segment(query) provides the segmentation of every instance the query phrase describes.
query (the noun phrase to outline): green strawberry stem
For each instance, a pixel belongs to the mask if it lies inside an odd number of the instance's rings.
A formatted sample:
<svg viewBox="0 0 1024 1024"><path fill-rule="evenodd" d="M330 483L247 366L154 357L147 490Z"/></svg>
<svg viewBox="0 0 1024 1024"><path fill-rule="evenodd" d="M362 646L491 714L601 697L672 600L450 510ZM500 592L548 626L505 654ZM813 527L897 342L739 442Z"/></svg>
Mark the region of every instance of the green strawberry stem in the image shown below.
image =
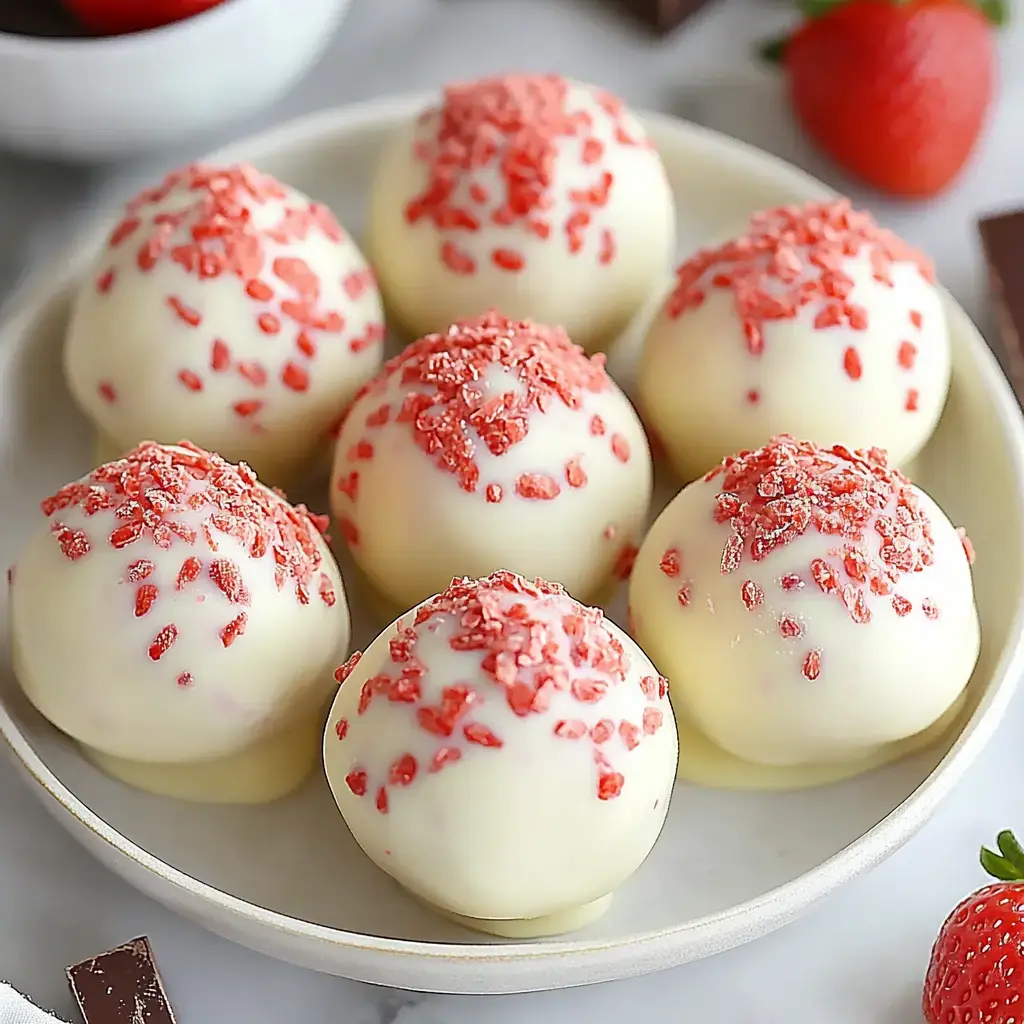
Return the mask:
<svg viewBox="0 0 1024 1024"><path fill-rule="evenodd" d="M1024 880L1024 851L1010 830L1004 830L998 834L996 842L999 854L985 847L980 848L980 863L985 871L997 879L1004 881L1017 881Z"/></svg>
<svg viewBox="0 0 1024 1024"><path fill-rule="evenodd" d="M978 0L977 5L979 9L992 24L997 27L1003 27L1009 22L1009 7L1005 0Z"/></svg>

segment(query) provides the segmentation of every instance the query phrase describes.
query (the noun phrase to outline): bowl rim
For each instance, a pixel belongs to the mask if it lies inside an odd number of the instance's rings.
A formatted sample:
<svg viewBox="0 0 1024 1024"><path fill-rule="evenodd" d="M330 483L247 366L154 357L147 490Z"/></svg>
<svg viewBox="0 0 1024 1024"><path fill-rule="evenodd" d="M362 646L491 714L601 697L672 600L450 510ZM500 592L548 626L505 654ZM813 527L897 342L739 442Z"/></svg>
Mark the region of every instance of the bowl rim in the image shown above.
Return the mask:
<svg viewBox="0 0 1024 1024"><path fill-rule="evenodd" d="M239 922L320 947L352 950L370 957L409 957L491 971L514 966L524 968L523 984L475 991L526 991L551 985L530 985L527 979L547 961L556 960L563 969L587 961L591 978L563 983L570 985L627 976L616 967L616 953L630 949L631 975L675 965L693 957L680 951L700 944L715 952L757 937L783 925L847 881L881 862L920 829L978 756L1001 721L1024 669L1024 597L1019 598L1001 655L991 674L992 682L947 753L906 799L846 847L802 874L750 900L679 924L611 939L562 938L493 944L443 943L369 935L313 923L247 902L164 862L106 823L49 770L0 699L0 734L23 769L59 806L50 809L67 813L110 850L179 895L170 906L205 922L190 906L195 900L217 911L218 920ZM276 149L305 146L372 126L396 126L415 115L430 94L418 93L387 97L313 113L231 143L201 159L211 161L261 160L261 155ZM979 371L996 413L1022 508L1024 504L1024 418L992 351L962 307L945 291L945 307ZM0 334L14 335L70 285L105 225L102 210L89 227L23 284L0 311ZM758 175L773 177L811 199L835 197L835 190L780 158L717 131L664 114L637 111L644 124L668 133L686 133L717 152L723 162L745 161ZM474 991L449 985L433 991Z"/></svg>
<svg viewBox="0 0 1024 1024"><path fill-rule="evenodd" d="M201 31L207 26L227 19L233 12L253 0L221 0L216 5L176 21L145 30L114 35L75 37L51 37L0 31L0 60L12 56L52 57L57 58L82 54L87 51L91 54L100 53L104 56L112 56L127 49L159 45L165 41L183 37L194 31Z"/></svg>

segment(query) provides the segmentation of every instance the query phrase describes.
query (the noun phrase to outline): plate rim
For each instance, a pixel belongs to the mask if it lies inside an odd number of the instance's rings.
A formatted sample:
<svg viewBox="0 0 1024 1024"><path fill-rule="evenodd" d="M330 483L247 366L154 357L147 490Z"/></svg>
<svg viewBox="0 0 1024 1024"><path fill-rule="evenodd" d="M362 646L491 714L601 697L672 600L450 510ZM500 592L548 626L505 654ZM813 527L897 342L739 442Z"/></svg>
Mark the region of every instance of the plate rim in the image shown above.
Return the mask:
<svg viewBox="0 0 1024 1024"><path fill-rule="evenodd" d="M247 902L174 867L131 841L83 803L43 762L0 698L0 734L20 766L57 807L100 840L117 857L131 862L183 896L172 905L178 911L206 923L191 901L214 908L225 918L269 930L274 936L377 958L415 958L470 971L519 967L533 984L469 989L444 986L435 991L523 991L609 980L674 965L743 943L782 926L847 881L881 862L915 834L973 763L1002 720L1024 668L1024 599L1018 601L1003 652L992 672L992 682L956 740L937 765L907 798L851 843L811 869L753 899L676 925L612 939L560 939L490 944L436 942L375 936L311 922ZM394 123L415 113L432 94L418 93L387 97L315 112L232 142L200 159L260 161L255 155L339 137L377 124ZM56 255L26 277L0 309L0 350L71 284L106 223L106 211L99 211ZM637 111L643 122L669 134L686 134L734 162L744 161L754 174L776 178L811 198L837 195L830 187L779 157L717 131L666 114ZM946 303L980 373L1005 438L1018 495L1024 495L1024 419L991 350L963 308L947 292ZM577 979L541 985L537 976L547 963L577 973Z"/></svg>

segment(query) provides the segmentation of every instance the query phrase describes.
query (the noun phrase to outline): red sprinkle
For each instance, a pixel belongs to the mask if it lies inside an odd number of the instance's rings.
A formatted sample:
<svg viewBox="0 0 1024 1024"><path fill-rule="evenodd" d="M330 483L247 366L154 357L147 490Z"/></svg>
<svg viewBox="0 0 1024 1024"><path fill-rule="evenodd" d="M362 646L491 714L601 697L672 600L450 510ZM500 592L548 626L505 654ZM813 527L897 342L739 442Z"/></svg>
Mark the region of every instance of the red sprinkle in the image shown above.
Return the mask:
<svg viewBox="0 0 1024 1024"><path fill-rule="evenodd" d="M189 307L178 297L173 295L167 297L167 304L176 314L180 320L191 327L196 327L201 324L202 318L197 311Z"/></svg>
<svg viewBox="0 0 1024 1024"><path fill-rule="evenodd" d="M803 627L798 621L787 615L782 615L779 619L778 624L780 634L785 638L790 639L797 638L803 635Z"/></svg>
<svg viewBox="0 0 1024 1024"><path fill-rule="evenodd" d="M173 448L146 442L119 460L101 466L84 478L66 486L40 504L44 515L52 519L50 531L71 563L87 557L94 546L83 530L72 530L55 517L63 510L78 506L110 546L119 551L140 543L163 552L182 544L189 553L183 556L173 583L178 592L195 583L205 569L213 583L231 604L246 605L252 600L244 581L244 564L218 556L203 562L203 551L218 552L218 537L234 538L252 560L270 558L279 590L291 581L297 601L306 605L314 588L325 605L332 606L338 599L322 569L323 557L315 536L326 529L326 519L313 516L260 486L248 466L236 466L185 442ZM149 614L159 599L160 588L152 580L158 564L150 557L135 557L126 563L123 580L134 588L131 607L136 618ZM178 626L168 623L149 644L149 658L158 662L179 636ZM247 616L242 612L218 631L226 648L244 633Z"/></svg>
<svg viewBox="0 0 1024 1024"><path fill-rule="evenodd" d="M558 496L561 490L558 482L549 476L541 474L522 474L517 478L515 488L516 492L519 496L527 499L546 500L552 500Z"/></svg>
<svg viewBox="0 0 1024 1024"><path fill-rule="evenodd" d="M605 370L603 356L589 357L569 340L564 331L525 321L516 323L493 311L455 324L445 333L422 337L385 365L380 375L360 390L342 425L343 432L350 423L363 423L368 431L393 421L404 425L415 443L440 471L454 475L465 492L483 492L484 499L495 504L509 491L526 500L554 500L563 487L552 473L527 472L505 485L481 482L476 451L483 450L500 457L527 438L533 418L555 404L582 413L587 395L607 392L613 386ZM578 457L552 468L572 488L585 486L586 476ZM482 391L476 384L494 366L509 376L510 389L498 393ZM391 380L397 380L406 394L399 409L380 404L380 396ZM346 459L351 462L374 458L374 447L365 437L347 449ZM629 458L628 443L617 434L611 445L621 459ZM598 416L588 421L593 434Z"/></svg>
<svg viewBox="0 0 1024 1024"><path fill-rule="evenodd" d="M889 466L881 449L851 451L841 446L825 449L781 435L763 448L728 458L704 478L719 485L713 518L729 527L722 554L722 574L734 573L746 560L757 563L812 529L829 537L828 557L812 559L806 573L821 592L840 600L855 623L869 623L872 617L867 596L893 596L903 579L933 564L934 550L931 525L907 479ZM756 607L764 597L749 579L739 587L746 607ZM821 651L813 651L804 660L803 673L809 680L818 677ZM796 592L805 586L799 574L789 574L778 581L783 591ZM785 615L780 621L781 633L789 638L802 635L802 626ZM909 612L909 603L895 595L891 605L900 616Z"/></svg>
<svg viewBox="0 0 1024 1024"><path fill-rule="evenodd" d="M895 263L911 263L930 284L936 281L933 266L925 256L879 226L868 213L854 210L846 198L796 207L782 207L753 215L746 234L717 247L701 250L676 269L676 284L664 307L667 315L675 319L703 304L710 289L731 290L748 352L756 358L763 353L767 325L795 318L811 306L815 329L824 331L840 326L863 332L871 327L866 309L850 300L856 284L845 268L845 260L867 252L875 282L893 288L892 268ZM861 379L862 365L856 349L849 347L843 353L843 369L852 380ZM921 316L915 311L907 311L911 323L920 328ZM751 403L761 396L749 390L745 399Z"/></svg>
<svg viewBox="0 0 1024 1024"><path fill-rule="evenodd" d="M669 548L663 555L659 563L660 570L667 576L671 578L676 578L680 574L682 562L680 551L675 548Z"/></svg>
<svg viewBox="0 0 1024 1024"><path fill-rule="evenodd" d="M142 581L149 577L155 570L155 566L153 562L147 559L142 559L129 564L126 574L126 581L130 583L137 583Z"/></svg>
<svg viewBox="0 0 1024 1024"><path fill-rule="evenodd" d="M366 771L361 770L354 770L347 775L345 779L346 784L352 793L357 796L364 796L367 790L368 778Z"/></svg>
<svg viewBox="0 0 1024 1024"><path fill-rule="evenodd" d="M485 228L508 227L565 247L573 255L585 254L600 266L613 263L617 255L614 232L593 222L593 215L607 204L617 183L603 163L613 147L640 147L627 128L625 106L612 95L598 91L591 102L580 104L571 95L571 83L555 74L495 77L446 87L441 107L430 109L419 119L420 130L412 148L416 159L427 165L428 179L423 192L409 200L403 213L411 225L427 219L442 236L440 259L454 274L473 275L478 269L477 260L450 236L473 237ZM523 251L500 246L490 252L491 264L513 274L526 267ZM588 171L582 183L578 174L558 175L563 160L578 158ZM565 209L562 222L554 221L554 211Z"/></svg>
<svg viewBox="0 0 1024 1024"><path fill-rule="evenodd" d="M860 358L855 348L849 346L844 353L844 369L847 375L853 380L859 380L862 375L862 367Z"/></svg>
<svg viewBox="0 0 1024 1024"><path fill-rule="evenodd" d="M345 308L333 308L325 299L330 293L317 273L303 260L293 255L307 239L320 238L339 245L346 238L334 217L324 206L296 195L276 180L243 163L221 167L195 163L170 173L159 186L145 189L127 204L122 221L108 238L111 251L130 244L138 271L148 274L166 262L195 281L187 295L199 299L199 284L222 278L221 287L234 287L253 307L253 320L264 334L282 339L266 350L266 358L279 360L270 370L291 393L306 393L311 387L312 366L293 361L296 350L311 361L317 352L316 334L337 335L345 330ZM164 301L178 321L199 332L204 328L204 314L180 294L165 294ZM375 282L369 268L350 273L344 283L345 301L354 302ZM232 367L231 351L225 339L210 338L209 370L218 374ZM227 401L239 416L256 416L264 407L237 393ZM176 376L190 391L201 391L204 381L196 368L182 367ZM96 283L102 294L114 293L125 278L109 270ZM346 350L358 337L355 333L341 340ZM375 324L365 326L367 339L376 338ZM250 378L239 363L240 377ZM266 368L257 370L266 378Z"/></svg>
<svg viewBox="0 0 1024 1024"><path fill-rule="evenodd" d="M92 548L91 540L83 529L72 529L55 520L51 525L50 532L58 543L65 558L73 562L77 561L88 555Z"/></svg>
<svg viewBox="0 0 1024 1024"><path fill-rule="evenodd" d="M203 386L201 378L196 374L189 370L181 370L178 374L178 380L189 390L196 392L201 391Z"/></svg>
<svg viewBox="0 0 1024 1024"><path fill-rule="evenodd" d="M386 697L393 705L407 705L421 733L437 742L432 753L419 760L403 751L374 785L413 785L423 764L433 773L460 760L471 746L499 751L505 739L475 717L477 708L487 708L489 700L503 700L517 718L549 714L555 692L567 693L585 709L602 703L612 688L628 683L630 667L628 656L599 610L578 605L560 586L539 580L531 582L504 570L482 580L456 579L444 592L417 608L410 624L399 628L389 643L390 665L363 683L358 700L358 715L366 714L376 701ZM613 768L610 759L637 747L645 736L654 736L664 724L664 710L649 703L642 712L642 724L602 716L590 728L580 719L557 719L550 728L555 739L589 740L592 748L602 747L595 786L600 799L614 799L625 785L624 765ZM429 667L419 660L417 649L420 638L433 635L441 628L446 628L450 649L479 658L479 669L474 673L488 693L463 683L446 684L431 704L423 697ZM666 700L667 681L651 675L638 683L645 701ZM353 792L360 796L371 791L370 780L361 769ZM355 663L356 656L335 675L344 682ZM610 743L618 735L622 746Z"/></svg>
<svg viewBox="0 0 1024 1024"><path fill-rule="evenodd" d="M98 393L103 400L112 404L118 399L114 385L108 381L101 381L97 386Z"/></svg>
<svg viewBox="0 0 1024 1024"><path fill-rule="evenodd" d="M390 766L388 777L388 781L390 785L405 786L410 785L416 776L418 768L417 760L410 754L404 754Z"/></svg>
<svg viewBox="0 0 1024 1024"><path fill-rule="evenodd" d="M173 624L169 624L161 629L150 644L148 651L149 658L154 661L158 661L170 648L174 643L179 635L177 627Z"/></svg>
<svg viewBox="0 0 1024 1024"><path fill-rule="evenodd" d="M821 666L821 651L813 650L807 653L803 661L801 670L804 677L809 681L814 681L819 677Z"/></svg>
<svg viewBox="0 0 1024 1024"><path fill-rule="evenodd" d="M760 586L751 580L746 580L741 587L741 596L745 606L748 610L752 611L764 603L764 591Z"/></svg>
<svg viewBox="0 0 1024 1024"><path fill-rule="evenodd" d="M581 465L581 461L578 457L569 460L567 464L565 472L567 483L574 488L580 488L586 485L587 481L587 476Z"/></svg>
<svg viewBox="0 0 1024 1024"><path fill-rule="evenodd" d="M247 622L247 614L243 612L225 626L220 633L220 638L224 647L228 648L244 633Z"/></svg>
<svg viewBox="0 0 1024 1024"><path fill-rule="evenodd" d="M898 363L901 368L907 370L913 369L918 351L916 346L907 340L900 343L898 350Z"/></svg>
<svg viewBox="0 0 1024 1024"><path fill-rule="evenodd" d="M149 584L144 584L136 590L135 597L134 616L141 617L147 614L153 606L158 596L158 591L157 587Z"/></svg>
<svg viewBox="0 0 1024 1024"><path fill-rule="evenodd" d="M362 656L362 651L355 651L345 663L334 672L334 679L342 685L355 668Z"/></svg>

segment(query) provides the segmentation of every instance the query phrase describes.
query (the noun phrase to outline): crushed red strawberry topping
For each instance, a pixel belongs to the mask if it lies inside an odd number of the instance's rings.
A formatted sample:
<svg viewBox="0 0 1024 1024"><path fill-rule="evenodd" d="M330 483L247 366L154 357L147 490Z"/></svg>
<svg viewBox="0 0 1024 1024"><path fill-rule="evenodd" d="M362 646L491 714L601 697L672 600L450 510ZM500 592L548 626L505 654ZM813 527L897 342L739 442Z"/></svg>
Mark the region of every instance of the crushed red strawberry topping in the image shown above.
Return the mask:
<svg viewBox="0 0 1024 1024"><path fill-rule="evenodd" d="M582 98L567 80L553 74L496 77L446 86L441 105L422 114L413 144L413 156L428 168L426 187L408 201L403 214L411 225L427 220L440 234L439 259L450 272L460 275L477 274L482 262L508 273L520 273L529 265L522 237L550 244L603 266L615 262L617 247L613 229L600 225L600 214L619 185L609 166L609 154L622 147L647 148L649 144L629 124L623 101L603 91L590 89ZM501 243L484 249L475 238L493 239L495 229L512 229Z"/></svg>
<svg viewBox="0 0 1024 1024"><path fill-rule="evenodd" d="M766 605L763 587L741 573L812 530L828 537L828 552L810 560L803 571L782 575L776 582L780 592L796 596L811 587L842 602L854 623L865 624L888 608L901 618L916 611L934 621L940 614L934 599L924 598L918 608L898 592L902 580L925 570L934 563L934 545L931 524L907 478L887 464L885 453L878 449L851 451L839 445L826 449L782 435L761 448L728 458L704 477L718 487L712 514L716 522L730 526L721 554L721 573L736 574L739 598L752 613ZM804 639L806 628L798 616L784 613L777 616L778 631L785 640ZM802 672L808 680L817 679L828 654L815 647L803 656ZM674 579L681 563L677 548L662 555L661 571ZM875 598L889 599L876 605Z"/></svg>
<svg viewBox="0 0 1024 1024"><path fill-rule="evenodd" d="M700 250L676 270L676 283L664 309L672 319L701 306L711 290L731 290L746 349L755 358L763 353L769 324L794 319L807 311L815 329L826 333L837 326L858 332L866 345L872 343L869 309L857 302L856 285L849 261L854 257L868 262L873 280L884 287L894 288L893 264L913 264L928 283L936 282L932 262L889 231L878 226L869 213L854 210L847 199L772 209L752 216L747 233L717 247ZM856 344L836 349L837 360L847 378L856 381L863 378L863 364ZM908 372L913 370L918 347L907 339L898 344L893 370ZM909 310L907 316L912 329L920 332L923 320L919 310ZM906 412L917 411L917 391L910 391L904 405ZM750 404L760 397L756 391L745 391L744 400Z"/></svg>
<svg viewBox="0 0 1024 1024"><path fill-rule="evenodd" d="M122 580L132 594L126 609L133 617L153 622L153 633L147 647L148 658L157 663L179 641L179 627L164 616L172 614L172 598L205 577L228 605L210 602L211 616L223 615L223 621L211 623L211 629L228 648L244 634L253 597L247 578L246 564L228 556L221 544L229 538L243 547L247 561L269 560L278 592L290 588L300 606L318 600L330 608L338 599L315 538L326 530L327 521L261 487L247 465L233 465L186 442L172 448L147 441L117 461L102 465L80 481L69 484L40 504L43 512L51 521L50 531L65 557L75 564L88 560L90 553L104 546L125 552ZM178 686L191 685L195 673L186 670L177 676ZM73 508L81 526L72 529L62 521ZM180 558L167 554L179 549ZM234 542L228 550L238 552Z"/></svg>
<svg viewBox="0 0 1024 1024"><path fill-rule="evenodd" d="M526 321L517 322L491 311L479 317L459 321L445 333L420 338L385 365L380 374L360 390L343 423L342 430L359 423L364 432L345 452L350 468L336 474L335 488L358 506L360 464L375 458L374 433L393 421L409 431L418 447L441 471L454 475L465 492L480 494L488 503L498 503L513 495L532 501L550 501L587 484L587 462L575 451L552 465L552 472L523 472L501 482L483 479L477 453L483 450L498 458L526 439L536 418L557 405L582 416L581 433L606 447L618 463L632 458L626 438L618 434L594 433L594 418L586 414L587 397L613 388L601 355L588 356L561 330ZM400 401L388 402L383 397L396 384L403 392Z"/></svg>
<svg viewBox="0 0 1024 1024"><path fill-rule="evenodd" d="M595 770L595 793L601 801L618 797L627 781L623 756L662 728L668 681L658 676L631 677L629 658L618 639L608 630L602 611L578 604L558 585L539 580L531 582L509 571L499 571L481 580L457 579L443 592L419 607L408 626L400 623L389 647L390 665L361 683L356 715L365 715L377 701L407 706L419 730L429 738L434 752L418 761L410 751L401 751L391 764L386 779L370 780L363 766L353 765L345 781L357 797L369 792L371 782L386 794L388 786L410 786L421 773L435 773L460 760L469 745L500 751L505 738L476 718L477 709L498 695L517 719L540 714L551 718L551 736L556 740L587 741ZM429 701L425 695L432 667L417 656L420 637L445 628L451 650L480 658L476 670L443 682L439 696ZM636 721L603 717L587 725L588 709L599 707L611 689L621 686L636 686L644 705ZM356 654L335 675L343 687L360 660ZM343 718L333 726L340 741L349 736L354 722ZM565 716L563 695L580 705L578 715Z"/></svg>
<svg viewBox="0 0 1024 1024"><path fill-rule="evenodd" d="M146 275L173 264L181 292L163 295L163 309L149 311L157 331L161 322L184 325L188 344L175 343L183 364L174 372L184 400L202 393L216 377L219 395L229 395L226 406L251 431L261 431L261 417L273 396L305 394L312 386L317 358L326 344L355 353L383 341L384 329L379 319L347 321L363 314L353 305L374 283L372 272L361 268L329 282L303 256L309 240L322 239L341 244L347 237L328 208L304 198L246 164L220 167L194 163L169 174L159 186L146 189L131 200L108 239L108 256L122 260L121 268L103 270L95 284L99 293L112 298L129 282L129 270ZM219 337L207 316L213 283L244 299L251 307L251 321L238 323L238 336ZM98 391L105 401L113 404L132 381L98 381ZM123 253L132 256L128 269L123 264Z"/></svg>

